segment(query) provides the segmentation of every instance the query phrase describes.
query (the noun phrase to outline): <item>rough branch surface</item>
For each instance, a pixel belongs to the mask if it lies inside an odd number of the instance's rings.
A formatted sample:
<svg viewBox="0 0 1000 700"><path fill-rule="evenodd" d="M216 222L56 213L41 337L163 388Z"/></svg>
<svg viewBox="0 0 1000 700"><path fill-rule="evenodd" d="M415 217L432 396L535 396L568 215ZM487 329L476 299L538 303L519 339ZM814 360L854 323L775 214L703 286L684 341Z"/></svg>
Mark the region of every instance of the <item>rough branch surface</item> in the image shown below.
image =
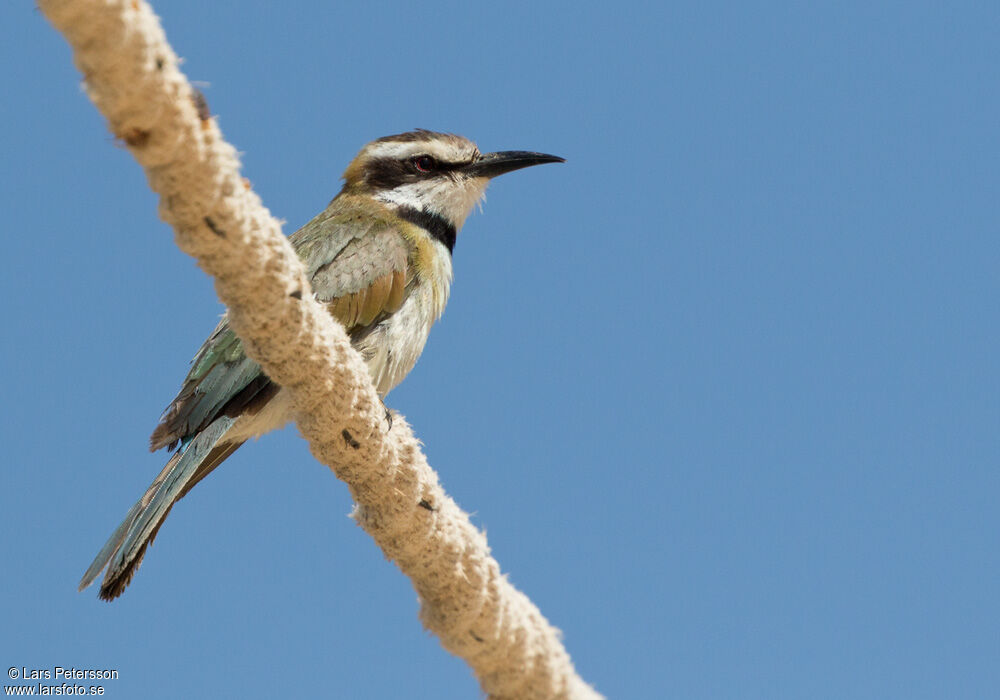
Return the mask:
<svg viewBox="0 0 1000 700"><path fill-rule="evenodd" d="M210 275L249 356L259 362L271 378L291 391L299 427L314 455L347 484L356 503L355 519L411 580L420 598L422 622L440 638L444 647L468 661L489 698L596 698L601 697L577 676L557 633L530 600L507 581L489 551L485 537L441 488L407 423L398 417L387 432L382 408L360 356L353 350L342 328L314 301L303 268L276 221L241 177L235 148L225 142L200 96L188 83L152 9L142 0L40 0L39 7L70 43L89 96L144 169L152 189L160 195L160 216L174 228L177 244Z"/></svg>

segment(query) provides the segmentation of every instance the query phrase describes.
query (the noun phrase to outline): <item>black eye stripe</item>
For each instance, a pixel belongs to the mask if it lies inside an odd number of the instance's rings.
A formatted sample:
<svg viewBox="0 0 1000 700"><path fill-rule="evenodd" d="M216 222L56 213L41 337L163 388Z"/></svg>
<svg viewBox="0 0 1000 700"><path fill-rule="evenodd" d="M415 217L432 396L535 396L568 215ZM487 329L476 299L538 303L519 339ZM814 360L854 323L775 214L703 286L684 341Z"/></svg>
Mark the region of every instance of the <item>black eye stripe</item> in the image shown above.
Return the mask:
<svg viewBox="0 0 1000 700"><path fill-rule="evenodd" d="M365 165L365 183L374 189L390 189L403 185L434 177L460 169L468 163L456 163L442 162L427 154L419 154L403 159L398 159L387 157L374 158ZM425 157L431 158L434 168L422 172L416 165L416 160Z"/></svg>
<svg viewBox="0 0 1000 700"><path fill-rule="evenodd" d="M365 182L370 186L377 189L390 189L400 185L415 181L419 179L409 163L391 158L375 158L364 166L365 176Z"/></svg>
<svg viewBox="0 0 1000 700"><path fill-rule="evenodd" d="M468 164L469 163L457 163L442 161L429 154L416 154L409 159L419 171L422 167L424 172L433 172L437 173L454 171Z"/></svg>

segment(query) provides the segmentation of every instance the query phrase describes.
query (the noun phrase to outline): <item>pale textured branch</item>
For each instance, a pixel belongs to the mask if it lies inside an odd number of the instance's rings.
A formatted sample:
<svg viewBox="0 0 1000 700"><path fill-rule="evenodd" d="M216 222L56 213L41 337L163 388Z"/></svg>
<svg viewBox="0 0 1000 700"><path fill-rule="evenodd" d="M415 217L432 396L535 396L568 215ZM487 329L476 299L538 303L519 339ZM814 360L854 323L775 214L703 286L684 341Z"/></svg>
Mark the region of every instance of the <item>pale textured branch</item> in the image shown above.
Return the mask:
<svg viewBox="0 0 1000 700"><path fill-rule="evenodd" d="M399 417L388 432L383 411L360 356L352 349L344 332L312 297L303 267L274 219L239 174L239 160L178 68L178 61L150 7L140 0L40 0L39 7L69 42L91 99L146 172L151 188L160 195L160 216L174 228L177 244L210 275L248 354L262 365L268 375L291 392L299 427L314 455L347 484L356 502L356 520L411 580L421 600L421 619L448 650L467 660L490 698L594 698L601 697L578 677L556 631L530 601L502 576L481 532L442 490L408 425Z"/></svg>

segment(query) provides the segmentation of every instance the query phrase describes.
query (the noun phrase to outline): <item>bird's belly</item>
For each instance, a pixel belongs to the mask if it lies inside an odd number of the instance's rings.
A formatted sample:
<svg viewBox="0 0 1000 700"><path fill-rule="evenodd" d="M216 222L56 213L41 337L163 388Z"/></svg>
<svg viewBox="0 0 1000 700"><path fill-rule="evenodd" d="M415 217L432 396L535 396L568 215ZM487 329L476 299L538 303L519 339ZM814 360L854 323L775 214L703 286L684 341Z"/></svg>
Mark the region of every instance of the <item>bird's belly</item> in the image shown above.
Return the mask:
<svg viewBox="0 0 1000 700"><path fill-rule="evenodd" d="M435 317L432 297L427 289L414 291L395 314L379 324L364 336L355 340L353 344L366 361L374 386L383 399L412 369L423 350ZM224 439L231 442L242 441L282 428L293 419L290 394L282 387L256 414L242 416L225 435Z"/></svg>
<svg viewBox="0 0 1000 700"><path fill-rule="evenodd" d="M393 388L401 382L413 367L423 350L435 317L429 289L417 289L409 296L398 311L362 337L356 339L354 345L366 360L372 380L380 396L384 398Z"/></svg>
<svg viewBox="0 0 1000 700"><path fill-rule="evenodd" d="M276 394L254 414L241 416L225 434L224 441L233 442L241 442L253 437L258 437L268 432L282 428L292 420L291 399L289 392L280 387Z"/></svg>

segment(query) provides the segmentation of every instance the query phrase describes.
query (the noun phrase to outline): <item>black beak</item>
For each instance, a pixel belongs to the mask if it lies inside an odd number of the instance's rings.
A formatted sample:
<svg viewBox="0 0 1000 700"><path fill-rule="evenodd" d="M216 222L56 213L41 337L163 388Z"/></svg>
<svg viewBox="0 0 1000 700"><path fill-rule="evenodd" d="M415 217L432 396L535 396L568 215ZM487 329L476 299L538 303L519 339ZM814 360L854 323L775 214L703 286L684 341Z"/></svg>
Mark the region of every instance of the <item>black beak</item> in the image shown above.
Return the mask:
<svg viewBox="0 0 1000 700"><path fill-rule="evenodd" d="M527 167L545 163L564 162L563 158L547 154L524 151L503 151L480 155L474 162L463 168L464 172L473 177L483 177L492 178L502 174Z"/></svg>

